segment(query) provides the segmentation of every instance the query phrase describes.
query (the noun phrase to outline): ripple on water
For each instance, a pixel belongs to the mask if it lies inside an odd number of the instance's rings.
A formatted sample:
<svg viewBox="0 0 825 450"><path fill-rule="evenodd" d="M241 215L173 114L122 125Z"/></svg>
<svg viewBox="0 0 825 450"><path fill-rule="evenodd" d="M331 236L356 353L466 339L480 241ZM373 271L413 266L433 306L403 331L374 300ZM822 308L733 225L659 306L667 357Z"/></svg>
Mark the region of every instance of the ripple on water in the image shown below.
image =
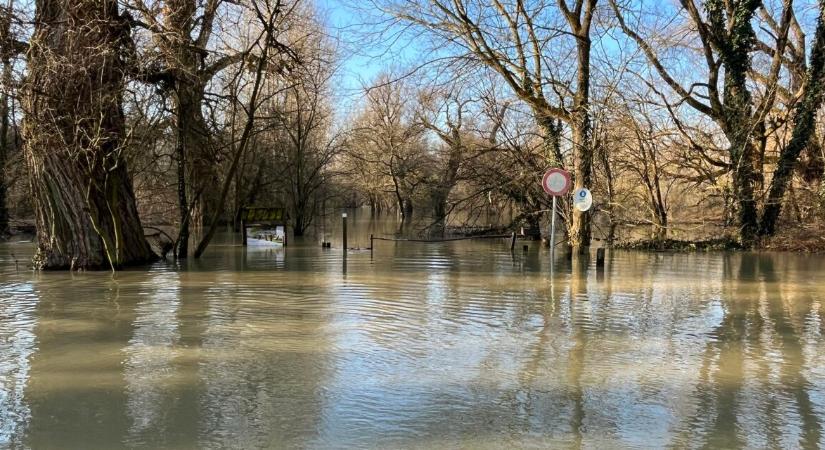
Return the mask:
<svg viewBox="0 0 825 450"><path fill-rule="evenodd" d="M603 275L592 264L559 262L551 276L548 255L535 249L514 254L494 244L458 243L436 246L383 243L373 253L350 251L344 264L342 252L305 246L262 252L217 246L202 259L112 274L11 274L0 285L0 445L81 446L85 436L105 447L322 447L422 448L597 447L816 447L825 411L821 300L825 287L806 279L811 261L739 253L675 255L614 252ZM0 274L10 274L5 251L0 245Z"/></svg>

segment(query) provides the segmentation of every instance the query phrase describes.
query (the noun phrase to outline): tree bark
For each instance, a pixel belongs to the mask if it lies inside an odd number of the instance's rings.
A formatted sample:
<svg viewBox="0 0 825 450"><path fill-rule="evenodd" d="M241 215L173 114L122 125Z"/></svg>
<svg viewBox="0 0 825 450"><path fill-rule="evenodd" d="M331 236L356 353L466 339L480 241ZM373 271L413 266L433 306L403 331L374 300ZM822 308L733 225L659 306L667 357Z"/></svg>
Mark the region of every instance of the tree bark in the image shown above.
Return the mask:
<svg viewBox="0 0 825 450"><path fill-rule="evenodd" d="M206 52L204 48L211 35L218 2L210 2L200 11L196 0L167 0L164 5L162 24L157 26L164 31L154 36L164 60L165 77L161 86L170 90L176 130L178 167L177 166L178 206L181 223L178 235L176 255L184 259L188 253L190 228L203 226L208 218L212 216L218 200L221 181L216 170L219 160L211 140L211 133L204 118L202 108L206 92L206 86L214 75L212 68L205 66ZM153 23L161 19L143 11L147 21ZM203 14L196 18L198 12Z"/></svg>
<svg viewBox="0 0 825 450"><path fill-rule="evenodd" d="M0 94L0 237L9 232L9 214L7 204L7 183L5 177L5 168L11 145L9 133L10 123L10 105L9 107L12 79L12 68L11 64L12 50L8 41L11 39L11 9L4 9L0 18L0 37L2 49L2 94Z"/></svg>
<svg viewBox="0 0 825 450"><path fill-rule="evenodd" d="M9 215L7 205L7 186L5 176L5 168L10 146L9 131L10 122L9 93L11 82L11 64L8 58L3 57L2 87L3 91L0 97L0 237L9 232Z"/></svg>
<svg viewBox="0 0 825 450"><path fill-rule="evenodd" d="M190 192L199 192L200 194L190 217L189 224L198 227L203 226L216 209L221 181L216 170L219 159L211 142L210 134L201 110L206 88L201 80L193 80L189 75L181 75L176 81L176 87L174 95L174 106L176 119L178 144L181 148L185 163L183 172L178 172L189 179L184 181L184 185L190 187ZM187 204L181 203L180 208L188 208Z"/></svg>
<svg viewBox="0 0 825 450"><path fill-rule="evenodd" d="M186 168L186 148L181 139L179 134L176 146L177 162L177 178L178 204L180 219L180 226L174 255L178 258L185 258L188 256L189 228L190 219L189 204L187 197Z"/></svg>
<svg viewBox="0 0 825 450"><path fill-rule="evenodd" d="M758 220L755 190L757 175L755 170L757 153L753 137L758 127L753 112L753 99L747 85L748 72L751 68L750 54L754 47L755 35L751 22L752 16L761 3L755 0L741 0L730 7L723 0L707 0L705 5L710 26L709 31L719 49L720 58L724 68L723 93L723 105L720 123L729 142L729 153L731 161L734 195L737 205L737 216L740 238L744 245L751 245L757 233Z"/></svg>
<svg viewBox="0 0 825 450"><path fill-rule="evenodd" d="M592 183L592 174L593 152L591 137L590 106L589 97L590 75L590 59L591 43L589 26L584 26L580 23L578 28L573 27L577 38L578 69L577 74L577 90L574 99L574 109L571 122L573 150L575 163L574 183L575 189L591 187ZM570 242L574 250L584 254L591 243L591 211L583 212L574 208L572 215L573 219L570 228ZM593 1L591 9L595 7L595 1Z"/></svg>
<svg viewBox="0 0 825 450"><path fill-rule="evenodd" d="M782 202L793 175L797 162L802 151L808 146L815 131L815 124L816 114L823 101L823 91L825 87L825 23L825 0L820 0L819 5L819 15L808 69L807 78L802 98L795 107L794 111L793 128L791 140L786 147L782 149L770 186L759 228L759 235L768 236L775 234L776 225L782 209Z"/></svg>
<svg viewBox="0 0 825 450"><path fill-rule="evenodd" d="M28 55L28 76L23 93L23 104L26 114L23 128L24 148L36 218L38 246L33 265L40 269L107 269L148 262L156 258L144 237L127 168L120 153L124 134L124 118L122 108L122 94L124 87L123 49L129 37L128 25L119 14L117 0L81 0L69 2L37 0L34 30Z"/></svg>

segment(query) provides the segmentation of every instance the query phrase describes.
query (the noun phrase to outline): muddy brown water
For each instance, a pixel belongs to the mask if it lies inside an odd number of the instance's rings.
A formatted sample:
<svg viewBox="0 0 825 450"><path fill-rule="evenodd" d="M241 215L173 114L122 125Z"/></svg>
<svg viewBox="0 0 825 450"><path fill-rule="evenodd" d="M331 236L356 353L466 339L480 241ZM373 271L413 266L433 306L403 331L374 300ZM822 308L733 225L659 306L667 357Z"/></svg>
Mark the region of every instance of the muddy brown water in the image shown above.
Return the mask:
<svg viewBox="0 0 825 450"><path fill-rule="evenodd" d="M279 250L245 249L233 245L234 237L226 236L200 260L182 264L164 263L117 273L34 273L24 269L33 247L30 243L0 244L0 448L519 448L530 447L575 448L813 448L825 446L825 344L824 339L825 257L786 254L712 253L683 254L611 252L603 275L592 260L559 261L551 275L549 255L537 246L511 254L507 241L477 241L431 244L379 242L372 258L368 251L350 251L344 266L341 249L323 250L309 239ZM362 218L351 229L350 245L367 247L369 232L388 232L392 225L371 224Z"/></svg>

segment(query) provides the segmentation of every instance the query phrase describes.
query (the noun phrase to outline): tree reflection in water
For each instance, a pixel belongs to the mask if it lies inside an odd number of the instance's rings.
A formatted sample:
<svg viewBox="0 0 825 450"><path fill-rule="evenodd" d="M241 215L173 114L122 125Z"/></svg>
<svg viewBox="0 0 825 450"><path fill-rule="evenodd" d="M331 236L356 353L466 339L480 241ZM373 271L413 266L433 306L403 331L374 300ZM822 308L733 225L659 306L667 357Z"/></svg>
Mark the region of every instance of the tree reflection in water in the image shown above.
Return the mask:
<svg viewBox="0 0 825 450"><path fill-rule="evenodd" d="M592 260L559 261L551 277L546 252L510 253L505 244L463 242L439 245L382 243L371 259L368 252L350 252L345 275L340 253L298 243L276 253L256 253L219 245L203 260L112 274L19 274L0 287L0 383L0 435L3 445L94 448L139 447L452 447L495 448L515 446L614 447L823 447L825 376L822 307L825 288L816 277L820 261L816 257L762 254L680 254L612 253L605 274L597 276Z"/></svg>

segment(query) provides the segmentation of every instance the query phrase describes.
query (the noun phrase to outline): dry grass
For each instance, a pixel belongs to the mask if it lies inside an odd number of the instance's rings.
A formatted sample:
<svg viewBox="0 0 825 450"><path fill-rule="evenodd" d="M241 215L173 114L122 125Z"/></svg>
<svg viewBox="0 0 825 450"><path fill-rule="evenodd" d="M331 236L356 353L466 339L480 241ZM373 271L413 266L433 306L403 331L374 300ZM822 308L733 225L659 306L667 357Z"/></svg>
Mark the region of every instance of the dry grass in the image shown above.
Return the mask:
<svg viewBox="0 0 825 450"><path fill-rule="evenodd" d="M812 223L805 224L793 223L784 223L780 225L776 235L763 241L758 247L760 250L783 251L806 253L825 253L825 223L821 220L816 220Z"/></svg>

